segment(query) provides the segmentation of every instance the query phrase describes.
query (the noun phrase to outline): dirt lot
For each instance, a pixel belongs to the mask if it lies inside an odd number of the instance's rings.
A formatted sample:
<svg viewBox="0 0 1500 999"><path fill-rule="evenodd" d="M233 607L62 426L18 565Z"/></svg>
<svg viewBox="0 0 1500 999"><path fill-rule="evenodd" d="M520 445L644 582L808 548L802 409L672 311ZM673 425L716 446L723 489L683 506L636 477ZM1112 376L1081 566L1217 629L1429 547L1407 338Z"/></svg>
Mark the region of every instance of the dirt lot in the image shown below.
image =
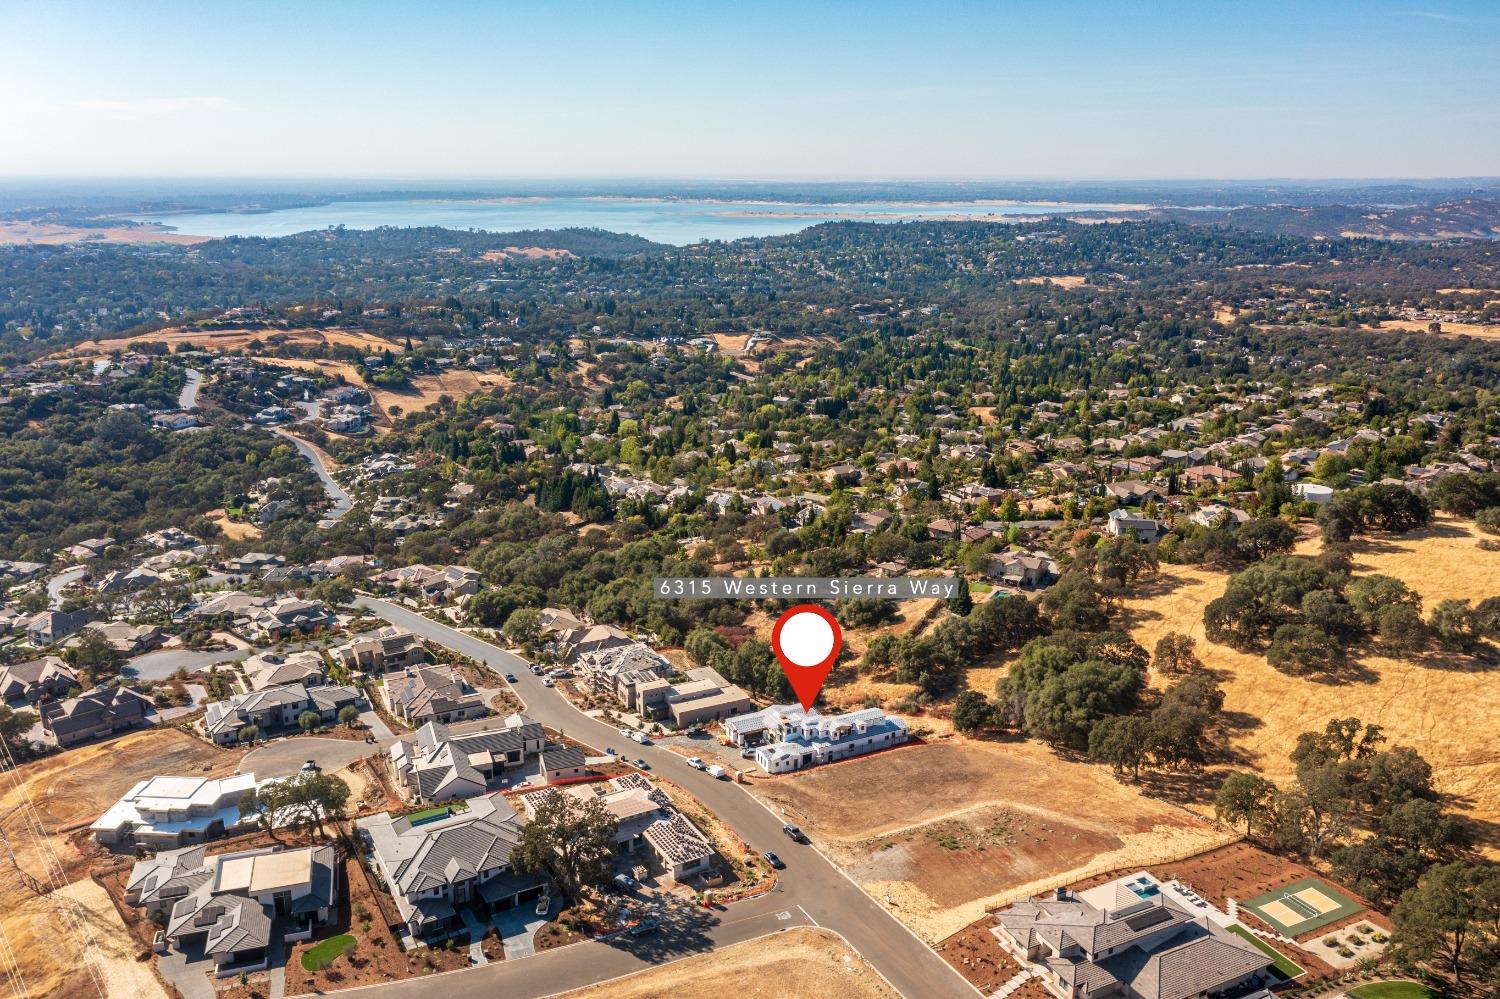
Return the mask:
<svg viewBox="0 0 1500 999"><path fill-rule="evenodd" d="M457 402L477 392L508 387L514 383L506 376L496 372L477 372L467 369L455 369L432 375L423 375L413 378L409 388L399 390L366 385L353 364L341 361L305 358L282 358L263 356L255 358L261 363L279 366L320 371L330 376L341 376L350 384L364 388L371 393L380 422L388 422L391 408L397 407L397 415L421 411L439 402L444 395Z"/></svg>
<svg viewBox="0 0 1500 999"><path fill-rule="evenodd" d="M0 873L0 894L7 906L2 928L8 945L21 960L22 995L57 999L98 999L101 986L107 996L137 999L166 999L167 993L148 961L137 960L144 949L126 928L104 889L89 879L83 879L40 899L21 889L8 868Z"/></svg>
<svg viewBox="0 0 1500 999"><path fill-rule="evenodd" d="M841 938L823 929L799 928L777 935L773 941L747 941L707 955L694 957L612 982L566 993L566 999L649 999L669 995L677 999L720 999L727 995L746 997L778 997L794 995L807 999L894 999L897 995Z"/></svg>
<svg viewBox="0 0 1500 999"><path fill-rule="evenodd" d="M1454 724L1453 719L1500 717L1500 685L1468 657L1433 653L1402 661L1369 654L1358 660L1368 677L1340 684L1287 676L1272 669L1260 655L1242 653L1205 640L1201 615L1205 604L1222 593L1227 577L1221 573L1164 564L1159 578L1148 584L1145 597L1125 602L1131 632L1148 650L1165 631L1180 631L1195 637L1203 663L1221 675L1231 727L1231 746L1241 754L1243 763L1280 782L1292 776L1288 755L1298 733L1322 728L1332 718L1354 715L1383 727L1391 743L1416 746L1432 765L1438 788L1456 797L1456 807L1491 824L1500 821L1500 749L1486 725ZM1444 598L1482 599L1500 592L1500 553L1481 551L1472 522L1442 517L1432 527L1406 536L1365 539L1356 544L1356 573L1378 572L1398 577L1422 595L1426 613ZM1490 853L1500 852L1500 842L1488 842ZM1301 549L1310 553L1318 548L1314 541Z"/></svg>
<svg viewBox="0 0 1500 999"><path fill-rule="evenodd" d="M1014 278L1015 283L1020 284L1036 285L1051 284L1062 288L1071 289L1086 286L1086 278L1081 276L1043 276L1039 277Z"/></svg>
<svg viewBox="0 0 1500 999"><path fill-rule="evenodd" d="M261 536L260 528L252 524L242 521L233 521L228 518L226 511L221 507L207 512L206 516L213 520L227 539L234 540L256 539Z"/></svg>
<svg viewBox="0 0 1500 999"><path fill-rule="evenodd" d="M496 262L515 257L538 259L568 259L577 256L570 251L560 248L526 247L511 246L496 250L485 251L480 258L486 261Z"/></svg>
<svg viewBox="0 0 1500 999"><path fill-rule="evenodd" d="M1043 746L1023 741L1002 744L951 739L821 767L791 777L755 782L751 788L775 810L801 824L818 844L876 899L889 898L896 914L928 941L941 940L982 915L986 907L1115 867L1153 863L1187 856L1227 841L1230 836L1181 809L1145 797L1113 780L1105 769L1063 760ZM882 800L902 803L898 809L869 809L870 787L880 787Z"/></svg>

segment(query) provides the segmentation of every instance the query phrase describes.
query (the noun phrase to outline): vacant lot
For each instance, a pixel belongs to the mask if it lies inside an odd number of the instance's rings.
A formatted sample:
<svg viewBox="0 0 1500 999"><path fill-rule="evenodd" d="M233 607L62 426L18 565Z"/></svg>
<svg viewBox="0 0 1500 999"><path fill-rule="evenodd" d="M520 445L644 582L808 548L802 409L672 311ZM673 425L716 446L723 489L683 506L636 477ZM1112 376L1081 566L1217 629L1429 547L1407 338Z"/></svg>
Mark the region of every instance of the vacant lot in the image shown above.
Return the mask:
<svg viewBox="0 0 1500 999"><path fill-rule="evenodd" d="M1288 754L1300 732L1322 729L1330 718L1353 716L1382 726L1391 742L1417 747L1433 766L1439 788L1455 796L1458 808L1491 822L1500 820L1500 751L1490 726L1470 722L1500 717L1500 685L1493 674L1476 668L1472 658L1434 653L1402 661L1370 654L1359 660L1367 678L1338 684L1287 676L1272 669L1261 655L1241 653L1204 639L1202 607L1223 592L1227 576L1221 573L1164 564L1159 578L1147 584L1144 596L1125 602L1133 637L1150 650L1166 631L1184 632L1197 640L1200 658L1221 677L1232 727L1231 742L1246 764L1281 782L1292 776ZM1375 572L1396 576L1422 595L1425 612L1447 598L1481 599L1500 592L1500 553L1481 551L1472 522L1441 517L1431 528L1404 536L1361 540L1356 546L1356 574ZM1316 551L1316 542L1303 546L1305 552Z"/></svg>
<svg viewBox="0 0 1500 999"><path fill-rule="evenodd" d="M155 225L96 227L85 227L33 221L0 221L0 245L56 245L85 242L193 244L208 241L209 237L189 235L170 231Z"/></svg>
<svg viewBox="0 0 1500 999"><path fill-rule="evenodd" d="M439 402L445 396L456 402L478 392L508 387L514 383L510 378L497 372L478 372L467 369L454 369L438 374L421 375L412 379L409 387L400 389L384 388L366 384L355 366L349 362L309 358L286 358L257 356L255 360L272 365L318 371L330 377L341 377L348 383L365 389L371 393L376 413L380 421L387 421L394 406L395 415L421 411Z"/></svg>
<svg viewBox="0 0 1500 999"><path fill-rule="evenodd" d="M820 929L800 928L775 935L774 939L746 941L703 956L689 958L616 981L566 993L566 999L652 999L669 995L677 999L720 999L727 995L742 997L778 997L795 995L807 999L894 999L898 995L836 935Z"/></svg>
<svg viewBox="0 0 1500 999"><path fill-rule="evenodd" d="M921 745L814 769L793 777L754 783L753 790L776 810L804 826L817 843L878 901L889 898L896 914L927 940L938 941L978 918L988 906L1109 869L1160 862L1190 855L1224 842L1230 837L1180 808L1146 798L1113 780L1106 769L1061 759L1045 747L1024 741L1004 744L955 740ZM872 787L886 806L872 808Z"/></svg>

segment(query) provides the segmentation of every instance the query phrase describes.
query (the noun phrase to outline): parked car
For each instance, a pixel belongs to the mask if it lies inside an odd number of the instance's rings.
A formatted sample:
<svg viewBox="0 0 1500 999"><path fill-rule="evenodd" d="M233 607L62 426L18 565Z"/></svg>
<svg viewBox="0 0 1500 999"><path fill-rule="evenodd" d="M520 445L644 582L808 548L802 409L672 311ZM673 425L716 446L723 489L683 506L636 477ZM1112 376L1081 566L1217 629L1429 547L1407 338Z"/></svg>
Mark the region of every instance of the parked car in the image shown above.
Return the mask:
<svg viewBox="0 0 1500 999"><path fill-rule="evenodd" d="M632 936L638 937L654 933L659 927L659 921L653 917L652 918L644 919L632 926L627 932Z"/></svg>
<svg viewBox="0 0 1500 999"><path fill-rule="evenodd" d="M748 759L753 758L755 752L754 748L746 748L741 750L740 755L742 759Z"/></svg>
<svg viewBox="0 0 1500 999"><path fill-rule="evenodd" d="M638 758L631 761L632 765L643 771L650 770L651 768L648 762L643 759Z"/></svg>
<svg viewBox="0 0 1500 999"><path fill-rule="evenodd" d="M614 875L613 883L616 888L623 892L630 892L635 890L639 886L639 882L629 875L622 873Z"/></svg>
<svg viewBox="0 0 1500 999"><path fill-rule="evenodd" d="M620 735L628 739L632 738L633 733L631 729L622 727L618 730Z"/></svg>
<svg viewBox="0 0 1500 999"><path fill-rule="evenodd" d="M651 745L652 741L647 734L639 732L629 734L631 739L643 745Z"/></svg>
<svg viewBox="0 0 1500 999"><path fill-rule="evenodd" d="M795 842L802 843L807 841L805 835L796 825L788 823L783 825L782 832Z"/></svg>
<svg viewBox="0 0 1500 999"><path fill-rule="evenodd" d="M535 675L541 675L542 671L541 667L533 664L534 665L529 666L529 670Z"/></svg>
<svg viewBox="0 0 1500 999"><path fill-rule="evenodd" d="M686 763L690 767L697 770L703 770L707 769L707 764L700 758L695 757L687 759Z"/></svg>
<svg viewBox="0 0 1500 999"><path fill-rule="evenodd" d="M543 686L550 688L555 687L555 681L549 677L547 678L543 678Z"/></svg>
<svg viewBox="0 0 1500 999"><path fill-rule="evenodd" d="M779 870L785 868L785 864L774 852L766 851L763 856L767 863L773 868Z"/></svg>
<svg viewBox="0 0 1500 999"><path fill-rule="evenodd" d="M302 773L317 773L320 769L316 761L310 759L305 761L300 769Z"/></svg>
<svg viewBox="0 0 1500 999"><path fill-rule="evenodd" d="M722 765L714 764L707 767L705 772L716 779L723 779L728 776L728 772Z"/></svg>

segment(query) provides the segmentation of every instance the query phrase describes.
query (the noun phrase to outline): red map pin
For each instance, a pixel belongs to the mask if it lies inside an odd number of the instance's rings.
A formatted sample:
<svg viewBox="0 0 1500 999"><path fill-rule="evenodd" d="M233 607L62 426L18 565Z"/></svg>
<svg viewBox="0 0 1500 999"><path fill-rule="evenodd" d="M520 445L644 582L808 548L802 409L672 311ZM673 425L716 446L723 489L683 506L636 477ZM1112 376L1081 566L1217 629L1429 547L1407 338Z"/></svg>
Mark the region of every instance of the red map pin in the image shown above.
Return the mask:
<svg viewBox="0 0 1500 999"><path fill-rule="evenodd" d="M813 604L800 604L790 608L778 618L772 629L771 646L803 708L810 710L841 650L842 642L841 630L833 614L821 606Z"/></svg>

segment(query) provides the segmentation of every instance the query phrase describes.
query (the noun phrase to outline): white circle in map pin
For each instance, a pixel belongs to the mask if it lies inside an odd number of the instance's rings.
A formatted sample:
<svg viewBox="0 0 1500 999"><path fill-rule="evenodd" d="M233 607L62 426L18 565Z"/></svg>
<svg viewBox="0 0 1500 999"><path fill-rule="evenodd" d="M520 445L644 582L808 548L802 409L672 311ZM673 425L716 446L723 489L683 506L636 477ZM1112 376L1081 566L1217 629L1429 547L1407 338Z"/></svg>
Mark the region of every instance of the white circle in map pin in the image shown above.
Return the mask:
<svg viewBox="0 0 1500 999"><path fill-rule="evenodd" d="M779 635L779 643L782 654L795 665L807 667L817 666L825 662L833 652L836 639L833 627L825 617L812 611L805 611L791 616L782 625Z"/></svg>

